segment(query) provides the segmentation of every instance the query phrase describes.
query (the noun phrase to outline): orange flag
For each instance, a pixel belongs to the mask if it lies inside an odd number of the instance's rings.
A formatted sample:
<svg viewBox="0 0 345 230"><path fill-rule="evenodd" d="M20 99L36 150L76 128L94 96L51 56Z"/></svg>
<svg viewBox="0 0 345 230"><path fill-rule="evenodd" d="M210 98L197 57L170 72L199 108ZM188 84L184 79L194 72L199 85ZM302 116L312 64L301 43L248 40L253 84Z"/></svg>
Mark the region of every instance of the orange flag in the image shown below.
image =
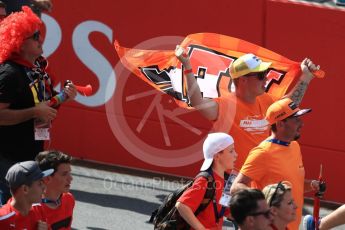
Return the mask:
<svg viewBox="0 0 345 230"><path fill-rule="evenodd" d="M231 79L228 68L230 64L240 56L247 53L252 53L259 57L264 61L268 62L272 62L267 76L266 91L280 98L284 95L296 76L300 76L300 64L272 51L249 42L239 39L223 35L211 33L200 33L188 35L179 45L186 49L191 61L193 71L203 96L209 98L215 98L229 93L231 84ZM183 67L174 54L174 50L148 50L132 49L121 47L116 40L114 45L117 52L123 65L140 78L155 88L164 92L172 96L180 102L179 105L184 106L189 105L188 93L186 87L186 82L183 75ZM320 70L317 74L319 78L324 76L324 72Z"/></svg>

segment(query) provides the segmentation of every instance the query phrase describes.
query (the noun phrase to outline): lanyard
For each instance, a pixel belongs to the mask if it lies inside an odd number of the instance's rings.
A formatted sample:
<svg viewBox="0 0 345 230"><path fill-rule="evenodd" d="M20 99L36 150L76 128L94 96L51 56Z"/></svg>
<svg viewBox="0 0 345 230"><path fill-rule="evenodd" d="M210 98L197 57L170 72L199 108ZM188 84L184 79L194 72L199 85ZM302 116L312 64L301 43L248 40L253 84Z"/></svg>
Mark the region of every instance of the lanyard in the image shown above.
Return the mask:
<svg viewBox="0 0 345 230"><path fill-rule="evenodd" d="M30 81L31 81L30 86L34 88L36 92L38 100L41 102L46 100L45 95L45 80L40 78L40 75L37 79L33 79L32 76L33 75L31 70L29 69L27 69L26 72L27 75ZM36 84L37 82L37 86Z"/></svg>
<svg viewBox="0 0 345 230"><path fill-rule="evenodd" d="M217 224L219 221L219 219L223 217L225 212L226 207L222 206L222 207L219 213L218 212L217 207L217 203L215 197L212 202L213 202L214 211Z"/></svg>
<svg viewBox="0 0 345 230"><path fill-rule="evenodd" d="M285 146L289 146L290 144L290 142L288 142L282 141L274 138L272 139L267 140L265 141L269 142Z"/></svg>
<svg viewBox="0 0 345 230"><path fill-rule="evenodd" d="M43 203L51 203L57 205L55 206L59 206L61 203L61 194L57 200L53 200L46 198L42 198L41 201Z"/></svg>

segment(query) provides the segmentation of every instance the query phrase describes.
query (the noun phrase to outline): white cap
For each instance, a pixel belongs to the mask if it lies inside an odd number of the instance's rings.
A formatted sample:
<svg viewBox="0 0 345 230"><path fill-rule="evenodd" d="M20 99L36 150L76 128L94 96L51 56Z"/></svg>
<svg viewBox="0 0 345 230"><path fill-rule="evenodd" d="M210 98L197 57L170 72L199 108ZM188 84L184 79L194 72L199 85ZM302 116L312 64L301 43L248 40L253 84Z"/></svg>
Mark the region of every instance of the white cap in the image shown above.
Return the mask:
<svg viewBox="0 0 345 230"><path fill-rule="evenodd" d="M225 133L210 133L204 142L203 147L204 161L202 166L201 167L200 171L204 171L208 169L212 164L214 156L234 143L234 142L233 138L229 135Z"/></svg>

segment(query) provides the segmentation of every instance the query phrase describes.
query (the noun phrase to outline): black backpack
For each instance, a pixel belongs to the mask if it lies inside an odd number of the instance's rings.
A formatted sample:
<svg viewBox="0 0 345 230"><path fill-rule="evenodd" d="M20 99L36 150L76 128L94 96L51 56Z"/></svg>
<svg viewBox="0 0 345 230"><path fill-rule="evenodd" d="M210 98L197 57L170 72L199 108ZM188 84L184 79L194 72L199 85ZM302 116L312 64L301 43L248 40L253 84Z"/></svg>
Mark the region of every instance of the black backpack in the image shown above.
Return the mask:
<svg viewBox="0 0 345 230"><path fill-rule="evenodd" d="M211 172L203 171L198 174L194 179L188 182L180 188L169 194L164 200L160 207L153 212L149 221L149 222L154 224L154 230L186 230L191 228L186 222L180 215L178 211L175 206L176 202L180 197L188 188L192 186L193 182L200 177L204 177L208 180L206 192L203 199L201 203L197 209L194 214L196 216L206 208L210 203L213 199L215 195L215 181Z"/></svg>

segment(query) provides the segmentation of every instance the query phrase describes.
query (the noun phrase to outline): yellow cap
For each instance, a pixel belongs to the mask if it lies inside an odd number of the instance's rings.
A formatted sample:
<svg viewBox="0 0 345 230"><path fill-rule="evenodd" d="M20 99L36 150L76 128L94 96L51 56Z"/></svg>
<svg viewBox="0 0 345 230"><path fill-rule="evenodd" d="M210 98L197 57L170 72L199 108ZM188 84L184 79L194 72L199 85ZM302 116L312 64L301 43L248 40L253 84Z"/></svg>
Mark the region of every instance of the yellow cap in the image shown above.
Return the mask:
<svg viewBox="0 0 345 230"><path fill-rule="evenodd" d="M235 60L230 66L230 74L233 80L234 79L235 79L245 75L249 73L257 72L261 72L265 71L269 68L272 63L270 62L264 62L256 56L253 54L249 53L242 56Z"/></svg>

